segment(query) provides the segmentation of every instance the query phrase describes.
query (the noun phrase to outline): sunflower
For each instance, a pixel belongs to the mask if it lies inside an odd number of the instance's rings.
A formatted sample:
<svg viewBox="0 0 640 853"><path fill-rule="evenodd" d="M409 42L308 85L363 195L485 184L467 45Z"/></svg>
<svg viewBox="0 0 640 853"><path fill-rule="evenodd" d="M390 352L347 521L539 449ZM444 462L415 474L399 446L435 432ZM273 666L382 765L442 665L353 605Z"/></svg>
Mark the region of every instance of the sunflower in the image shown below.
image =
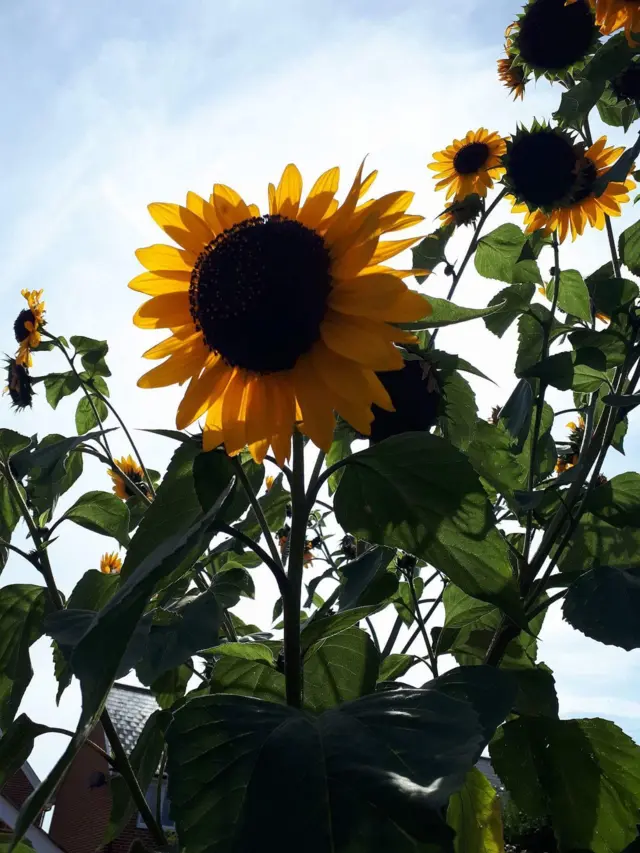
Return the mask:
<svg viewBox="0 0 640 853"><path fill-rule="evenodd" d="M273 486L275 479L274 477L269 475L265 479L265 483L266 491L269 492Z"/></svg>
<svg viewBox="0 0 640 853"><path fill-rule="evenodd" d="M636 185L633 180L609 183L599 197L596 193L598 179L605 175L624 149L620 148L606 147L606 136L600 139L586 150L573 136L559 129L536 124L530 132L522 127L507 147L505 183L515 200L513 211L526 214L525 219L527 234L542 228L547 232L556 231L561 242L571 230L573 239L582 234L587 224L602 230L605 225L605 215L616 216L621 214L621 204L629 200L628 192Z"/></svg>
<svg viewBox="0 0 640 853"><path fill-rule="evenodd" d="M640 62L635 61L631 63L611 81L611 88L618 101L624 101L629 104L637 104L640 100Z"/></svg>
<svg viewBox="0 0 640 853"><path fill-rule="evenodd" d="M362 165L341 207L335 200L340 170L334 167L320 176L302 203L302 178L296 166L287 165L277 188L269 184L269 214L263 215L227 186L216 184L208 202L190 191L184 208L176 204L150 204L151 217L183 248L161 245L138 250L137 257L148 271L136 277L129 286L151 297L134 315L134 324L143 329L171 329L172 336L144 353L148 359L169 359L143 376L138 383L143 389L190 382L177 411L176 424L181 430L206 414L203 437L205 451L224 443L227 454L237 454L247 444L255 461L262 462L270 445L280 465L289 457L291 436L296 424L321 448L328 450L332 442L335 410L361 432L369 434L373 403L391 409L391 401L374 371L400 368L403 356L393 344L413 341L414 337L390 324L416 321L432 311L424 297L408 289L401 279L412 272L392 270L382 263L412 245L419 237L381 243L382 234L415 225L422 218L405 214L414 194L399 191L365 203L358 203L377 175L362 179Z"/></svg>
<svg viewBox="0 0 640 853"><path fill-rule="evenodd" d="M102 557L100 563L100 571L105 574L120 574L122 566L122 562L117 553L105 553Z"/></svg>
<svg viewBox="0 0 640 853"><path fill-rule="evenodd" d="M567 444L567 450L558 456L555 468L555 472L559 474L576 465L579 459L579 455L582 447L585 430L585 421L581 414L577 423L572 421L567 424L567 428L571 430Z"/></svg>
<svg viewBox="0 0 640 853"><path fill-rule="evenodd" d="M628 44L632 47L638 46L633 39L633 32L640 33L640 4L635 0L590 0L591 7L595 10L596 22L602 34L609 35L618 30L624 29ZM577 0L566 0L567 5L574 5Z"/></svg>
<svg viewBox="0 0 640 853"><path fill-rule="evenodd" d="M143 493L148 494L148 489L141 466L130 455L115 461L117 470L109 469L108 473L113 481L113 491L122 501L136 496L136 494L122 474L126 475Z"/></svg>
<svg viewBox="0 0 640 853"><path fill-rule="evenodd" d="M514 57L507 52L507 56L503 58L498 59L498 77L504 85L514 97L515 100L524 98L525 87L529 78L525 68L521 65L517 64Z"/></svg>
<svg viewBox="0 0 640 853"><path fill-rule="evenodd" d="M484 197L493 186L493 181L498 179L504 171L500 161L506 149L506 141L495 132L489 132L484 127L476 131L469 131L461 141L457 139L445 149L433 154L435 161L428 164L428 168L438 173L435 177L438 181L436 185L436 191L447 187L447 199L453 197L458 200L474 194Z"/></svg>
<svg viewBox="0 0 640 853"><path fill-rule="evenodd" d="M428 362L421 360L406 361L402 370L381 372L379 376L391 398L396 411L386 411L374 405L374 418L371 428L371 445L393 436L406 432L427 431L436 423L441 396L440 388L436 374L433 368Z"/></svg>
<svg viewBox="0 0 640 853"><path fill-rule="evenodd" d="M10 395L13 407L19 411L31 406L34 393L31 380L28 369L21 364L15 359L9 359L7 363L7 385L4 391Z"/></svg>
<svg viewBox="0 0 640 853"><path fill-rule="evenodd" d="M31 291L24 289L20 293L27 301L29 307L20 312L14 323L14 334L19 347L16 356L17 363L28 368L32 366L31 350L35 348L40 344L41 338L40 329L43 325L43 317L45 309L45 303L40 301L43 291Z"/></svg>
<svg viewBox="0 0 640 853"><path fill-rule="evenodd" d="M514 62L524 68L525 73L532 72L538 77L544 74L552 80L583 65L596 48L599 34L594 14L587 0L578 0L567 5L565 0L529 0L520 16L507 30L509 52L514 58Z"/></svg>
<svg viewBox="0 0 640 853"><path fill-rule="evenodd" d="M474 193L459 201L454 201L446 206L445 210L440 214L439 218L443 223L443 227L453 226L458 227L474 224L484 209L483 201L478 194Z"/></svg>

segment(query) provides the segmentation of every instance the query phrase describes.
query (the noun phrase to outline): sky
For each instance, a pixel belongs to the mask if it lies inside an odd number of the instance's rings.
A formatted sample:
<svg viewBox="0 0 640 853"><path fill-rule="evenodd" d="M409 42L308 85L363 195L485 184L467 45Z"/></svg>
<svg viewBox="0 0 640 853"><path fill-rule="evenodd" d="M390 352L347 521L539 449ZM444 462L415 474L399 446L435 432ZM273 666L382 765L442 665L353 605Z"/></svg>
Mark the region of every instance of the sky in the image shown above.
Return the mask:
<svg viewBox="0 0 640 853"><path fill-rule="evenodd" d="M0 139L0 181L6 203L0 212L0 250L2 254L0 352L14 350L11 324L23 305L20 288L45 288L49 329L57 334L109 338L112 400L131 428L172 427L178 390L145 391L135 388L152 335L133 328L131 316L141 300L125 284L140 271L133 250L162 239L145 208L150 201L183 202L187 189L207 196L214 181L232 185L248 200L265 205L267 182L276 182L288 161L300 166L307 188L324 169L339 164L347 186L363 157L380 172L375 192L408 189L417 193L411 211L426 216L422 234L432 230L444 202L426 168L433 152L480 125L509 135L519 123L549 117L560 96L545 83L530 87L524 102L512 103L496 77L495 62L502 49L505 28L520 10L518 0L315 0L280 0L275 4L257 0L149 0L102 2L98 0L24 0L19 4L0 4L0 78L9 81L2 98L4 133ZM539 655L555 672L563 716L603 716L613 719L640 742L640 651L628 652L594 643L566 625L557 606L546 617ZM467 357L496 382L473 381L481 413L506 400L515 380L507 369L517 341L512 331L499 342L478 321L440 333L439 346ZM74 682L57 709L50 651L46 638L31 649L35 676L22 706L35 720L73 729L79 710L79 690ZM97 567L102 553L116 544L68 524L50 552L58 585L67 595L86 570ZM30 413L17 416L0 399L0 424L28 434L73 433L74 402L67 399L52 413L41 394ZM588 240L562 247L562 267L591 272L607 260L606 238L591 234ZM504 285L478 277L471 267L455 297L460 304L483 305ZM137 433L147 466L163 470L174 447L168 440ZM39 737L31 761L37 773L46 773L65 744L64 736ZM269 579L259 574L257 602L244 605L248 617L267 625L275 594ZM638 468L640 448L633 421L625 458L616 453L605 465L607 475ZM12 555L0 583L39 583L37 572ZM81 491L111 487L103 469L87 464ZM436 274L425 283L423 292L444 297L449 282ZM34 374L63 369L52 355L37 356ZM453 241L451 257L462 256L469 233ZM114 436L115 454L130 452L123 438ZM510 219L508 209L498 208L493 226ZM82 492L75 488L60 502L61 511ZM634 221L632 207L615 230Z"/></svg>

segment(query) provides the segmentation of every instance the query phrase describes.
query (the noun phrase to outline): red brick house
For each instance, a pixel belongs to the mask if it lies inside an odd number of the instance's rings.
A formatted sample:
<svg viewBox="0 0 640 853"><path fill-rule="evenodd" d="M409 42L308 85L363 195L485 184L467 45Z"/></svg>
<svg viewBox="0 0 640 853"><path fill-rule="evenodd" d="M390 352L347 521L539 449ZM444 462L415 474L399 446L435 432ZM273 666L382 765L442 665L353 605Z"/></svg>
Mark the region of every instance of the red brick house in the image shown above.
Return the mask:
<svg viewBox="0 0 640 853"><path fill-rule="evenodd" d="M106 759L86 744L74 759L57 792L49 837L66 853L94 853L100 849L108 853L128 853L133 841L138 840L151 852L157 847L137 812L118 838L102 847L102 843L112 807L108 781L111 770ZM106 702L106 707L118 735L127 753L131 753L148 718L159 707L147 689L121 684L114 684ZM102 726L98 724L89 738L108 752L109 746ZM172 829L173 825L168 816L168 805L165 795L167 783L163 781L163 828ZM147 793L147 799L155 811L157 777Z"/></svg>

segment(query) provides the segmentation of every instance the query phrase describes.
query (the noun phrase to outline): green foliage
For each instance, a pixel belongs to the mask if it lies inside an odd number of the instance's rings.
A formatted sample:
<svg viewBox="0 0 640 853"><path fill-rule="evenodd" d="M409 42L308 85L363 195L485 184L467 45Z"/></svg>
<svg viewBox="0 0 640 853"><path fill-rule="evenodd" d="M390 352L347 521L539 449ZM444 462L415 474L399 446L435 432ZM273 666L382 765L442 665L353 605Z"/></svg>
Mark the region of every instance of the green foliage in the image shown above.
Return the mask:
<svg viewBox="0 0 640 853"><path fill-rule="evenodd" d="M455 853L504 853L501 810L499 798L488 779L476 768L472 768L467 774L463 787L451 797L447 811L447 822L456 832L454 847Z"/></svg>
<svg viewBox="0 0 640 853"><path fill-rule="evenodd" d="M536 284L542 281L537 263L528 246L528 238L518 226L512 223L508 223L500 226L492 232L482 237L479 242L475 255L475 266L478 273L483 276L512 284Z"/></svg>
<svg viewBox="0 0 640 853"><path fill-rule="evenodd" d="M100 491L94 491L87 493L77 500L64 514L63 518L70 520L82 527L99 534L114 537L123 547L129 543L129 511L126 504L112 493Z"/></svg>
<svg viewBox="0 0 640 853"><path fill-rule="evenodd" d="M487 316L499 312L503 305L496 305L485 308L464 308L444 299L429 296L429 301L432 307L432 312L429 316L422 320L410 323L403 323L397 324L399 327L415 331L444 327Z"/></svg>
<svg viewBox="0 0 640 853"><path fill-rule="evenodd" d="M428 235L416 246L412 249L413 261L413 269L421 269L428 270L430 274L436 269L439 264L446 262L445 253L447 244L454 231L454 225L444 226L433 233ZM416 275L417 283L422 284L426 279L427 275Z"/></svg>
<svg viewBox="0 0 640 853"><path fill-rule="evenodd" d="M46 397L47 401L53 409L56 409L60 401L65 397L75 393L80 386L80 382L76 374L71 371L70 372L55 374L50 374L44 377L43 380L46 391Z"/></svg>
<svg viewBox="0 0 640 853"><path fill-rule="evenodd" d="M398 588L398 580L395 574L387 569L393 555L393 550L382 548L375 548L368 551L352 562L342 565L341 570L344 580L339 599L339 609L343 611L362 606L376 605L392 597Z"/></svg>
<svg viewBox="0 0 640 853"><path fill-rule="evenodd" d="M565 618L572 626L591 638L608 645L618 646L628 651L640 647L640 626L638 618L638 609L640 605L640 567L624 568L603 565L596 566L583 574L570 586L563 605L563 613Z"/></svg>
<svg viewBox="0 0 640 853"><path fill-rule="evenodd" d="M640 272L640 220L621 233L619 240L619 250L621 259L631 272L636 274Z"/></svg>
<svg viewBox="0 0 640 853"><path fill-rule="evenodd" d="M98 427L107 419L109 412L105 403L97 397L90 395L90 397L82 397L78 403L75 416L76 429L79 435L83 435Z"/></svg>
<svg viewBox="0 0 640 853"><path fill-rule="evenodd" d="M36 737L49 731L48 727L35 723L25 714L20 714L0 737L0 790L4 787L5 783L19 770L28 759L33 749L34 743Z"/></svg>
<svg viewBox="0 0 640 853"><path fill-rule="evenodd" d="M335 502L336 517L342 527L357 536L386 546L400 548L431 563L469 593L497 604L518 618L517 596L508 560L506 545L497 530L485 492L465 457L447 442L432 435L415 433L389 439L375 447L351 456L336 495Z"/></svg>
<svg viewBox="0 0 640 853"><path fill-rule="evenodd" d="M561 849L591 850L595 853L610 853L623 850L637 835L636 824L640 800L640 748L613 723L599 719L569 720L555 720L544 717L522 717L504 725L498 731L490 747L493 765L519 809L532 817L545 819L549 815Z"/></svg>
<svg viewBox="0 0 640 853"><path fill-rule="evenodd" d="M592 320L590 297L588 288L581 274L576 270L564 270L560 272L557 304L560 309L566 313L588 322ZM555 294L555 280L551 279L546 289L547 298L552 302Z"/></svg>

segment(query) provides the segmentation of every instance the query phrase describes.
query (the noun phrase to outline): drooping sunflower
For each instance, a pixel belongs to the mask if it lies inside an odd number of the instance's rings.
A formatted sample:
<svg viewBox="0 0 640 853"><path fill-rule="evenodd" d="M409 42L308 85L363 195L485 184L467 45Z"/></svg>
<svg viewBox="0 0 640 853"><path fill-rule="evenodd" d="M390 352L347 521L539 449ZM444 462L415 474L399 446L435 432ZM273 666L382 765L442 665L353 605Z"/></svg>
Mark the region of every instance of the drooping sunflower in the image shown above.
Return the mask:
<svg viewBox="0 0 640 853"><path fill-rule="evenodd" d="M119 574L122 567L122 562L117 553L105 553L102 557L100 563L100 571L105 574Z"/></svg>
<svg viewBox="0 0 640 853"><path fill-rule="evenodd" d="M21 364L15 359L9 359L7 363L7 385L4 391L9 394L14 408L19 411L31 407L34 393L31 378L28 369Z"/></svg>
<svg viewBox="0 0 640 853"><path fill-rule="evenodd" d="M143 493L148 494L148 487L141 467L131 455L114 460L117 466L117 470L109 469L108 473L113 482L113 491L122 501L137 496L127 481L122 475L124 473Z"/></svg>
<svg viewBox="0 0 640 853"><path fill-rule="evenodd" d="M594 13L587 0L576 0L569 4L562 0L528 0L520 16L507 30L509 51L517 65L521 65L527 73L531 72L537 77L544 75L551 80L582 66L594 51L598 43L599 31L596 25Z"/></svg>
<svg viewBox="0 0 640 853"><path fill-rule="evenodd" d="M483 201L478 194L475 193L460 200L456 200L447 205L439 218L443 223L443 227L447 227L451 225L458 227L474 224L484 209Z"/></svg>
<svg viewBox="0 0 640 853"><path fill-rule="evenodd" d="M32 359L31 350L40 345L41 337L40 329L43 325L43 317L45 310L45 303L41 301L43 290L35 291L23 289L20 294L27 300L28 308L21 310L14 323L14 335L19 346L16 356L17 363L28 368L32 367Z"/></svg>
<svg viewBox="0 0 640 853"><path fill-rule="evenodd" d="M524 213L527 233L542 229L548 232L557 231L559 240L563 241L570 231L573 239L582 234L588 224L601 230L605 227L605 215L616 216L621 214L621 204L629 200L629 192L636 184L631 178L624 183L610 182L599 197L594 191L598 179L608 171L624 149L608 147L606 137L601 138L585 151L583 145L566 131L535 123L531 131L521 128L508 145L504 160L506 168L504 181L515 201L513 212Z"/></svg>
<svg viewBox="0 0 640 853"><path fill-rule="evenodd" d="M379 376L391 398L396 411L386 411L374 405L374 419L371 426L371 444L375 444L385 439L406 432L427 431L436 423L441 396L440 388L435 370L428 362L421 360L405 361L404 367L400 370L379 373Z"/></svg>
<svg viewBox="0 0 640 853"><path fill-rule="evenodd" d="M153 218L180 247L158 245L138 250L137 257L148 271L136 277L129 286L151 297L135 314L134 323L142 329L170 329L171 336L145 353L146 358L167 360L143 376L138 384L145 388L190 382L177 411L176 424L181 430L206 414L202 444L207 451L223 443L228 454L236 454L247 444L255 460L262 461L270 445L280 464L289 456L291 436L296 423L320 447L328 450L332 442L335 411L362 433L369 434L372 403L391 409L391 401L374 371L400 368L403 356L394 345L414 338L390 324L416 321L432 311L424 297L408 289L401 279L411 272L393 270L383 264L420 238L381 242L381 235L413 225L422 219L405 213L414 194L399 191L365 203L360 201L377 173L363 180L361 167L342 205L335 199L340 171L334 167L319 177L302 203L302 178L295 165L287 165L277 188L269 184L269 214L263 215L227 186L216 184L208 201L189 191L185 207L175 204L153 204L148 207Z"/></svg>
<svg viewBox="0 0 640 853"><path fill-rule="evenodd" d="M630 46L634 47L639 43L633 40L633 33L640 33L640 4L635 0L590 0L591 7L595 10L596 22L602 34L609 35L618 30L624 29L627 40ZM567 5L574 5L578 0L566 0Z"/></svg>
<svg viewBox="0 0 640 853"><path fill-rule="evenodd" d="M624 70L611 80L611 88L618 101L624 101L630 104L637 104L640 100L640 62L633 60Z"/></svg>
<svg viewBox="0 0 640 853"><path fill-rule="evenodd" d="M457 201L473 194L484 197L504 171L501 164L501 159L506 149L506 141L496 132L490 132L483 127L476 131L469 131L461 141L457 139L445 149L433 154L434 162L428 164L428 168L438 173L434 178L438 181L435 186L436 190L447 188L447 200L453 196Z"/></svg>

